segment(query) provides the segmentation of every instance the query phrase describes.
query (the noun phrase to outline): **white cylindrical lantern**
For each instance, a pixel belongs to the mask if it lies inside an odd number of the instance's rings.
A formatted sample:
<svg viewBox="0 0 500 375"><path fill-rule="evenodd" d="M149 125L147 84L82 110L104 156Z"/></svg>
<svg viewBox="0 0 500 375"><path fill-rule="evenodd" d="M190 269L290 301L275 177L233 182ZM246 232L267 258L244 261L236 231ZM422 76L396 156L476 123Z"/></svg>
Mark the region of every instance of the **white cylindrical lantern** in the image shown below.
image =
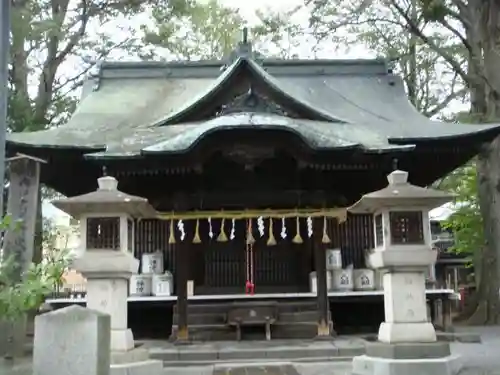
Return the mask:
<svg viewBox="0 0 500 375"><path fill-rule="evenodd" d="M152 276L147 274L139 274L141 275L136 274L131 276L130 281L130 296L148 296L152 294Z"/></svg>
<svg viewBox="0 0 500 375"><path fill-rule="evenodd" d="M163 274L164 270L164 265L163 252L158 251L154 253L146 253L142 254L141 269L141 274Z"/></svg>
<svg viewBox="0 0 500 375"><path fill-rule="evenodd" d="M375 287L375 271L370 269L354 269L354 289L362 291L365 290L373 290Z"/></svg>
<svg viewBox="0 0 500 375"><path fill-rule="evenodd" d="M160 275L158 274L153 275L153 294L156 296L171 296L173 292L173 278L172 274L168 271L165 273Z"/></svg>
<svg viewBox="0 0 500 375"><path fill-rule="evenodd" d="M333 289L341 291L352 291L354 286L353 273L353 268L345 268L347 269L333 270Z"/></svg>
<svg viewBox="0 0 500 375"><path fill-rule="evenodd" d="M326 268L330 270L338 269L342 269L342 261L341 250L339 249L327 249L326 252Z"/></svg>

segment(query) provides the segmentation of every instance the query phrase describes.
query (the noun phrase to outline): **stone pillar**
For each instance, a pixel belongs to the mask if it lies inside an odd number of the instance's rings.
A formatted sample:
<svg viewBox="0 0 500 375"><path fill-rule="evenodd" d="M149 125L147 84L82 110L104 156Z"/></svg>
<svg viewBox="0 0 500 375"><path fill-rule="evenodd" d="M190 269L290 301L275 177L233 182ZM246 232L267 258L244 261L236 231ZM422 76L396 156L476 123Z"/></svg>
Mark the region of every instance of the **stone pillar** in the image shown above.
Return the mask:
<svg viewBox="0 0 500 375"><path fill-rule="evenodd" d="M127 351L134 348L134 337L127 324L127 316L128 308L127 304L128 290L128 280L133 273L137 273L139 266L139 261L130 255L120 252L111 253L104 251L98 251L94 252L88 252L80 258L74 261L73 267L87 279L87 307L111 315L111 351Z"/></svg>
<svg viewBox="0 0 500 375"><path fill-rule="evenodd" d="M127 317L128 313L127 299L128 295L128 280L133 273L137 273L139 265L139 261L128 254L121 252L94 251L85 253L82 257L74 261L73 267L87 279L87 307L111 315L111 351L128 351L134 348L134 341L132 332L128 327Z"/></svg>
<svg viewBox="0 0 500 375"><path fill-rule="evenodd" d="M94 310L84 308L77 305L73 305L68 307L44 314L36 317L33 359L33 375L110 375L110 316Z"/></svg>
<svg viewBox="0 0 500 375"><path fill-rule="evenodd" d="M383 276L384 294L385 321L381 324L378 337L380 342L390 343L405 342L436 342L436 334L433 325L428 321L424 269L409 270L404 270L390 271Z"/></svg>
<svg viewBox="0 0 500 375"><path fill-rule="evenodd" d="M40 188L39 184L40 164L46 161L24 155L18 155L7 160L9 164L10 185L8 193L7 212L13 223L19 223L19 227L14 224L6 230L4 241L4 255L5 259L12 258L16 265L16 269L11 282L16 283L22 282L21 276L28 268L33 261L36 217ZM0 344L0 354L8 358L20 357L24 355L27 329L27 316L21 316L15 321L0 323Z"/></svg>

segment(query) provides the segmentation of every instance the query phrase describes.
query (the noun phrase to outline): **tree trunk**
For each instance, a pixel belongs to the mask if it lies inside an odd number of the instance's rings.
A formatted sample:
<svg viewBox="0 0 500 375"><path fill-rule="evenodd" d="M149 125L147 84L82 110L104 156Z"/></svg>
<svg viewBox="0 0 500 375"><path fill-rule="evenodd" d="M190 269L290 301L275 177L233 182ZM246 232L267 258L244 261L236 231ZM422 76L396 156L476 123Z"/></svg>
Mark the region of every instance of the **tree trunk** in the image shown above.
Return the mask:
<svg viewBox="0 0 500 375"><path fill-rule="evenodd" d="M470 323L477 324L495 324L499 323L500 291L500 137L490 144L484 145L478 157L477 163L478 187L478 195L484 226L485 245L481 252L480 262L481 278L477 287L478 305L476 311L470 318ZM497 49L497 42L500 38L500 7L497 1L471 0L469 4L469 27L467 31L468 40L472 47L469 58L469 86L471 94L471 112L474 117L482 122L498 121L500 117L500 74L498 68L500 64L500 56Z"/></svg>
<svg viewBox="0 0 500 375"><path fill-rule="evenodd" d="M497 324L498 320L500 283L497 262L500 252L500 196L498 188L500 181L500 140L497 139L482 152L479 156L477 164L478 184L478 193L484 225L485 245L481 251L480 263L481 275L477 289L477 299L478 305L475 312L469 320L469 323L474 325L487 324Z"/></svg>

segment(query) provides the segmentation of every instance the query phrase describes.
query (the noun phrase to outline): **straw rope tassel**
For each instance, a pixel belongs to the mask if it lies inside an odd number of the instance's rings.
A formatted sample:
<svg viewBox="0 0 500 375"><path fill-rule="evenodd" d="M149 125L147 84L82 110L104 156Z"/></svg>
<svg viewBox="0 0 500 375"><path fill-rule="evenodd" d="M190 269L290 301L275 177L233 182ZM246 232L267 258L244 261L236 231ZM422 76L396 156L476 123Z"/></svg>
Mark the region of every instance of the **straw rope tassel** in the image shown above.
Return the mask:
<svg viewBox="0 0 500 375"><path fill-rule="evenodd" d="M174 230L174 219L170 220L169 235L168 243L171 244L175 244L176 242Z"/></svg>
<svg viewBox="0 0 500 375"><path fill-rule="evenodd" d="M220 242L227 242L228 240L228 238L225 232L225 218L222 218L221 222L221 226L219 236L218 234L217 241Z"/></svg>
<svg viewBox="0 0 500 375"><path fill-rule="evenodd" d="M248 222L248 226L246 243L249 245L255 243L255 239L253 235L253 232L252 219L249 219Z"/></svg>
<svg viewBox="0 0 500 375"><path fill-rule="evenodd" d="M302 244L303 242L303 240L300 234L300 221L299 217L296 217L296 234L292 241L293 243L298 244Z"/></svg>
<svg viewBox="0 0 500 375"><path fill-rule="evenodd" d="M331 240L329 236L328 237L327 228L327 220L325 215L324 220L322 242L322 243L327 244L331 243Z"/></svg>
<svg viewBox="0 0 500 375"><path fill-rule="evenodd" d="M269 237L267 243L268 246L274 246L278 243L277 242L274 236L273 227L273 219L271 218L269 218Z"/></svg>
<svg viewBox="0 0 500 375"><path fill-rule="evenodd" d="M197 244L201 243L201 240L199 232L199 219L196 220L195 232L192 243Z"/></svg>

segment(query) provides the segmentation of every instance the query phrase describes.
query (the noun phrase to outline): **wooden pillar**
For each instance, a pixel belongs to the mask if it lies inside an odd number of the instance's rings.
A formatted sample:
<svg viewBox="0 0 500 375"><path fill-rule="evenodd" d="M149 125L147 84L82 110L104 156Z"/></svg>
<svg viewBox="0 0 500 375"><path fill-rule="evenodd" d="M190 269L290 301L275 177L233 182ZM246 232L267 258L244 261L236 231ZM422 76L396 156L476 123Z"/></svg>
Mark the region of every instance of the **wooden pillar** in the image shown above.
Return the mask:
<svg viewBox="0 0 500 375"><path fill-rule="evenodd" d="M183 242L179 236L176 236L177 240L175 248L176 254L176 268L177 314L178 316L176 341L180 343L185 342L189 340L188 320L188 304L187 285L189 274L189 252L192 238L189 237L187 232ZM179 211L183 211L186 206L185 197L178 197L176 208Z"/></svg>
<svg viewBox="0 0 500 375"><path fill-rule="evenodd" d="M449 295L444 295L442 301L442 319L443 331L448 332L453 332L452 315L452 301L450 297L452 297Z"/></svg>
<svg viewBox="0 0 500 375"><path fill-rule="evenodd" d="M317 288L318 322L318 337L323 338L331 336L329 320L329 305L327 285L327 278L325 244L322 243L322 237L323 219L315 219L314 226L313 240L315 265Z"/></svg>
<svg viewBox="0 0 500 375"><path fill-rule="evenodd" d="M430 317L429 321L434 324L436 323L436 305L435 300L434 298L430 298L429 301Z"/></svg>

